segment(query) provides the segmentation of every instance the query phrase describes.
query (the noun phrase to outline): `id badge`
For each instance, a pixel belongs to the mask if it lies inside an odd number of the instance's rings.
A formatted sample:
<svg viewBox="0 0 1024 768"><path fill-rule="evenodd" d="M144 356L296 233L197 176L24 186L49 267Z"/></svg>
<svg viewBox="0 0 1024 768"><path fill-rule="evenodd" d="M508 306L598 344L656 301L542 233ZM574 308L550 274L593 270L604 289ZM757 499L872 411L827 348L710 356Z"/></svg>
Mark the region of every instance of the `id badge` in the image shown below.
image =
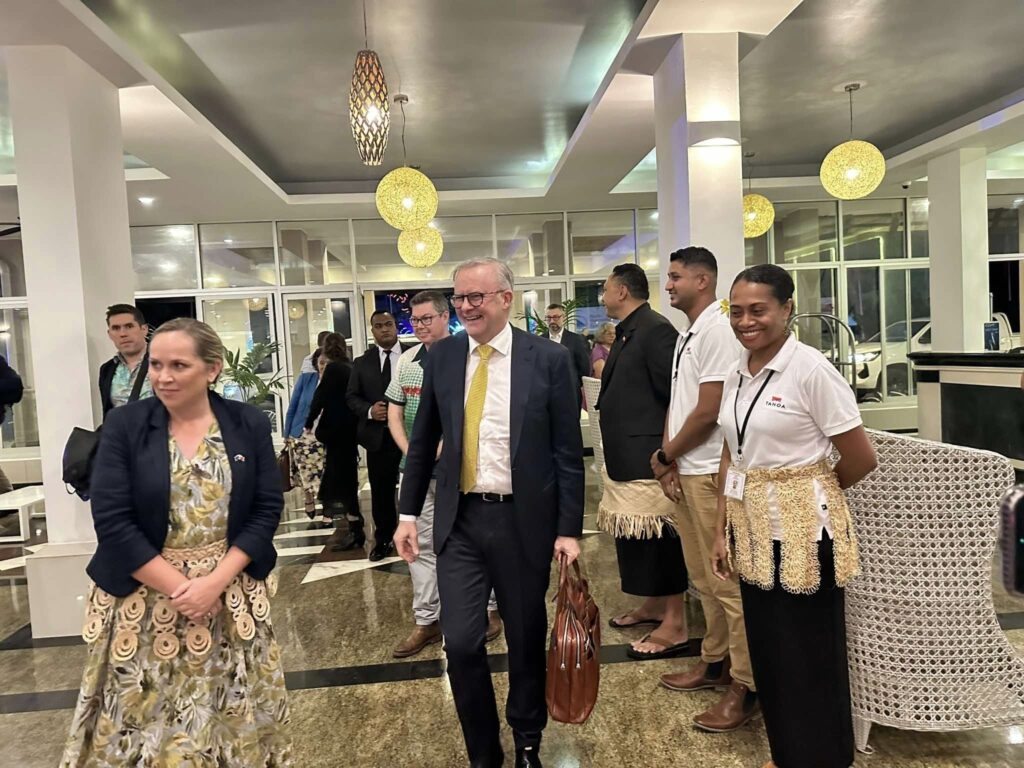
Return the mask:
<svg viewBox="0 0 1024 768"><path fill-rule="evenodd" d="M744 496L745 481L746 479L745 473L734 468L730 467L727 471L725 482L724 491L725 496L735 500L742 501Z"/></svg>

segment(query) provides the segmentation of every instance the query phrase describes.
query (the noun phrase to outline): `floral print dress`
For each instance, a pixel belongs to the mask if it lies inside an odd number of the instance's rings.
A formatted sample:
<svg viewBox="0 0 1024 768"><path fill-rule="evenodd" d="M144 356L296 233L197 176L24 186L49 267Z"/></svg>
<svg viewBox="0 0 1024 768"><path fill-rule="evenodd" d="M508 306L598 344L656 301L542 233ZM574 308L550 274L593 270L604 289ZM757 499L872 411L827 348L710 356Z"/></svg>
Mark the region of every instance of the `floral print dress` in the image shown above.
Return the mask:
<svg viewBox="0 0 1024 768"><path fill-rule="evenodd" d="M116 598L95 586L91 590L83 635L90 646L78 702L61 766L80 768L122 767L157 768L276 768L292 765L290 738L287 731L288 707L280 650L271 627L268 597L273 587L241 573L225 591L222 610L210 620L196 623L177 613L166 596L143 585L126 597ZM215 421L191 461L185 458L174 440L170 438L171 486L169 528L162 555L172 564L191 578L211 572L225 552L231 481L230 466L219 428Z"/></svg>

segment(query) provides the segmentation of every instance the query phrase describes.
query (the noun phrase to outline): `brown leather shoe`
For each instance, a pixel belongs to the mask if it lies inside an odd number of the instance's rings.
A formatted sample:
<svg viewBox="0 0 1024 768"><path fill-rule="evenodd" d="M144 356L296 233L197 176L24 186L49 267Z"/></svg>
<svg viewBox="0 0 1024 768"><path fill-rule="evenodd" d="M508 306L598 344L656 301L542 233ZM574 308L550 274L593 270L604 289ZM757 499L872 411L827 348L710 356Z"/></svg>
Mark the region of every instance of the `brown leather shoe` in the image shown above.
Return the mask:
<svg viewBox="0 0 1024 768"><path fill-rule="evenodd" d="M488 644L501 635L503 628L503 624L498 611L488 611L488 622L485 640Z"/></svg>
<svg viewBox="0 0 1024 768"><path fill-rule="evenodd" d="M393 650L393 658L406 658L420 653L426 646L441 641L442 633L438 621L428 625L417 625L409 637Z"/></svg>
<svg viewBox="0 0 1024 768"><path fill-rule="evenodd" d="M718 678L709 678L707 674L709 664L701 660L693 667L682 673L661 675L660 684L671 691L690 692L709 689L716 689L723 690L729 687L732 681L730 673L731 667L730 658L726 657L723 662L722 673Z"/></svg>
<svg viewBox="0 0 1024 768"><path fill-rule="evenodd" d="M720 733L732 731L741 727L751 720L757 713L759 709L756 699L751 703L747 704L747 696L749 688L745 685L734 680L724 695L715 705L693 718L696 727L705 731Z"/></svg>

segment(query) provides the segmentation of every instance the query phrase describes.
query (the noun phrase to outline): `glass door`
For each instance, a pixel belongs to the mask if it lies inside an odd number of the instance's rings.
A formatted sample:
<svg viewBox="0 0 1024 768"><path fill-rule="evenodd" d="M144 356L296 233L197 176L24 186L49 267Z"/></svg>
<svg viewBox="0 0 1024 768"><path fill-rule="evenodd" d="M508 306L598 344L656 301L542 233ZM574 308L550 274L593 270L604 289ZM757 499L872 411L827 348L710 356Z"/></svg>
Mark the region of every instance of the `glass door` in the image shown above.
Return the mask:
<svg viewBox="0 0 1024 768"><path fill-rule="evenodd" d="M286 354L289 384L293 384L301 371L303 360L317 348L317 337L322 331L337 332L344 336L351 360L364 350L362 334L353 335L353 329L361 327L352 314L356 309L352 292L333 291L320 293L287 294L283 296L286 331Z"/></svg>
<svg viewBox="0 0 1024 768"><path fill-rule="evenodd" d="M512 324L530 333L537 333L539 328L543 328L543 319L546 307L551 304L560 304L565 301L567 294L567 285L562 282L552 283L520 284L515 285L511 318Z"/></svg>

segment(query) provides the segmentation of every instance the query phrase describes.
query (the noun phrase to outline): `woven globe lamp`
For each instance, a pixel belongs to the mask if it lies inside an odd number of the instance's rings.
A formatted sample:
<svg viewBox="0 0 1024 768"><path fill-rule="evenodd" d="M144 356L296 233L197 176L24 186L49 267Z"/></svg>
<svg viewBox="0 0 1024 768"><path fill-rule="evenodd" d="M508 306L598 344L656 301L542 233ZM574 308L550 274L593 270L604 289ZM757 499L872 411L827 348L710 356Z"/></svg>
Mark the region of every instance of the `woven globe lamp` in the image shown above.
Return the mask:
<svg viewBox="0 0 1024 768"><path fill-rule="evenodd" d="M405 166L389 172L380 182L376 190L375 199L377 209L382 218L391 226L400 230L417 230L426 226L435 216L438 206L438 197L436 189L430 179L418 170Z"/></svg>
<svg viewBox="0 0 1024 768"><path fill-rule="evenodd" d="M743 226L744 238L755 238L761 236L770 229L774 221L775 215L774 208L770 200L759 194L751 193L743 196Z"/></svg>
<svg viewBox="0 0 1024 768"><path fill-rule="evenodd" d="M420 268L430 267L439 261L443 253L443 240L441 234L436 229L424 226L420 228L405 230L400 233L398 240L398 251L404 262L413 267Z"/></svg>
<svg viewBox="0 0 1024 768"><path fill-rule="evenodd" d="M877 188L885 176L885 159L877 147L866 141L854 139L853 106L853 94L861 88L862 83L850 83L843 87L849 97L850 127L851 139L833 148L825 157L820 167L819 176L823 186L829 194L839 199L852 200L867 196Z"/></svg>
<svg viewBox="0 0 1024 768"><path fill-rule="evenodd" d="M873 144L860 140L851 140L838 145L827 154L820 167L820 179L825 189L836 198L850 200L862 198L874 191L884 178L886 169L884 156Z"/></svg>

